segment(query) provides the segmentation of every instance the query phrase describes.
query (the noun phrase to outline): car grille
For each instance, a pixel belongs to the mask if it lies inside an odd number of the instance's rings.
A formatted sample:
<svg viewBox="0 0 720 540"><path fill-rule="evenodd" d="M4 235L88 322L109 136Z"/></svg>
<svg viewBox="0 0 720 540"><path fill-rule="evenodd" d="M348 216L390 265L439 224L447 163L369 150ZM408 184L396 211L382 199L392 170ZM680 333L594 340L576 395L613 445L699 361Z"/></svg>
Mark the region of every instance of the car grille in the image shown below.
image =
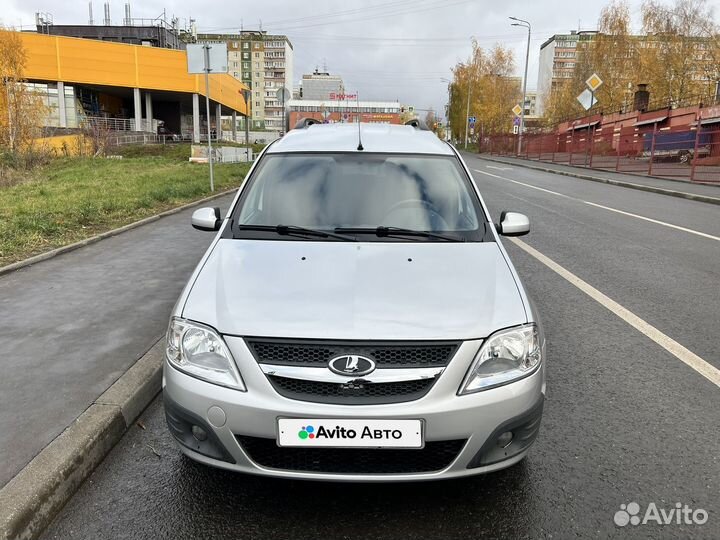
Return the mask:
<svg viewBox="0 0 720 540"><path fill-rule="evenodd" d="M316 380L316 376L299 377L297 373L292 376L284 375L282 367L307 369L327 368L329 361L339 356L351 354L366 356L374 361L377 369L404 369L408 370L428 368L440 371L449 363L459 346L459 342L436 341L428 342L400 342L396 341L374 342L261 338L244 338L257 363L263 366L277 366L277 370L266 370L269 382L280 395L292 399L311 402L350 405L368 405L406 402L422 398L436 382L437 376L421 378L416 374L390 382L372 382L372 373L366 379L350 379L340 382Z"/></svg>
<svg viewBox="0 0 720 540"><path fill-rule="evenodd" d="M292 365L313 367L324 366L333 358L345 354L357 354L372 358L379 368L401 367L405 368L420 367L441 367L447 365L458 347L458 342L435 342L429 343L405 342L369 342L341 341L319 341L264 339L251 338L245 340L258 363L278 365Z"/></svg>
<svg viewBox="0 0 720 540"><path fill-rule="evenodd" d="M442 470L451 464L461 451L466 441L462 440L434 441L426 442L425 447L421 449L384 449L279 447L274 439L259 438L244 436L237 436L238 441L250 459L260 466L279 470L324 473L361 474L391 474L424 473Z"/></svg>
<svg viewBox="0 0 720 540"><path fill-rule="evenodd" d="M268 375L268 379L279 394L292 399L325 403L353 405L362 405L396 403L410 401L418 399L426 394L435 382L436 378L383 383L378 383L351 381L345 384L304 380Z"/></svg>

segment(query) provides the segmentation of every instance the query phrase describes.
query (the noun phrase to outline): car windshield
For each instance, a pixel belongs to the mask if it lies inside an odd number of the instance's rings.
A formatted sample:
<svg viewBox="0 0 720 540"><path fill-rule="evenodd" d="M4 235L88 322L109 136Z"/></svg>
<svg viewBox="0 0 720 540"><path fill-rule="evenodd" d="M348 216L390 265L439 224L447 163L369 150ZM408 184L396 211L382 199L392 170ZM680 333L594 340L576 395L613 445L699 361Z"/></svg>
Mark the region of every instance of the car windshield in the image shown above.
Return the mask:
<svg viewBox="0 0 720 540"><path fill-rule="evenodd" d="M328 231L352 229L352 235L364 235L361 240L371 240L378 227L453 234L466 240L481 240L485 230L482 209L457 159L451 156L375 154L281 154L265 156L252 178L251 184L241 199L235 222L240 237L253 237L249 226L270 226L285 225ZM397 231L383 231L383 239L397 235ZM442 241L428 235L423 238L428 241Z"/></svg>

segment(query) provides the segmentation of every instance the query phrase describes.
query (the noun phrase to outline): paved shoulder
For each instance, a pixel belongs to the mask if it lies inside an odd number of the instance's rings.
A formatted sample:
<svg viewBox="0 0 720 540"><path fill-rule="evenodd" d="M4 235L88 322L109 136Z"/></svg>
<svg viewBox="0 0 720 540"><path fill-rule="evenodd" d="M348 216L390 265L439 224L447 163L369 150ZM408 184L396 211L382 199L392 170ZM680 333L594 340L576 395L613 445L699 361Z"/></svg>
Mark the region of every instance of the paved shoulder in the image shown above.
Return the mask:
<svg viewBox="0 0 720 540"><path fill-rule="evenodd" d="M186 280L214 236L190 228L189 217L194 209L184 211L100 242L0 277L0 342L4 344L3 375L0 380L0 480L1 487L75 419L163 334L170 310ZM213 202L223 208L229 206L232 196Z"/></svg>

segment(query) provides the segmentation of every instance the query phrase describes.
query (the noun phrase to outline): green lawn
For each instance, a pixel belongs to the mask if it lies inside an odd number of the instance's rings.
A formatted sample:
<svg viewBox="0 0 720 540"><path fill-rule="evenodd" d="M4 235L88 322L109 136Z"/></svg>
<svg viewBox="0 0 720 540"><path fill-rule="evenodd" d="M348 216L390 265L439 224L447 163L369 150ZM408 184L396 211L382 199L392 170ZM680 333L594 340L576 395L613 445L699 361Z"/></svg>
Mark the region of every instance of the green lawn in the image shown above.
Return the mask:
<svg viewBox="0 0 720 540"><path fill-rule="evenodd" d="M210 195L208 165L188 163L189 145L143 146L130 146L113 153L123 155L123 159L89 158L63 158L54 160L48 165L29 173L26 180L15 185L0 188L0 266L24 259L32 255L77 241L203 197ZM215 188L217 192L239 186L249 168L248 164L215 164Z"/></svg>

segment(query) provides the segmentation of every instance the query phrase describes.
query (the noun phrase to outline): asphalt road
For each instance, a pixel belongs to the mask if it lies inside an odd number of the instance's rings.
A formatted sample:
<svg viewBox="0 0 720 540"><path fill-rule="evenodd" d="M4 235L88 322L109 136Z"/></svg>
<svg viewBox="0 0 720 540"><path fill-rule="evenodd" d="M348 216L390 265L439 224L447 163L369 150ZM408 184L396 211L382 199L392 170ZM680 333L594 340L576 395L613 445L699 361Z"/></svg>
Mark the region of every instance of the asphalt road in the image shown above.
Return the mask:
<svg viewBox="0 0 720 540"><path fill-rule="evenodd" d="M192 208L119 235L0 277L0 341L3 349L0 393L0 488L4 485L39 452L72 422L163 335L167 327L168 315L187 279L214 236L189 227ZM231 195L214 201L215 205L225 208L231 203Z"/></svg>
<svg viewBox="0 0 720 540"><path fill-rule="evenodd" d="M720 538L720 396L717 386L512 242L504 242L543 317L548 341L548 393L541 433L528 458L516 467L480 478L418 484L346 484L272 480L234 474L193 464L181 456L165 427L160 398L153 403L47 530L44 538L416 538L599 538ZM522 240L716 367L720 365L717 331L720 309L720 241L581 202L587 201L720 238L720 207L517 168L497 169L497 163L468 159L494 217L507 208L529 214L533 232ZM668 512L678 503L708 512L706 524L614 525L614 515L630 502L639 503L641 517L651 503Z"/></svg>

